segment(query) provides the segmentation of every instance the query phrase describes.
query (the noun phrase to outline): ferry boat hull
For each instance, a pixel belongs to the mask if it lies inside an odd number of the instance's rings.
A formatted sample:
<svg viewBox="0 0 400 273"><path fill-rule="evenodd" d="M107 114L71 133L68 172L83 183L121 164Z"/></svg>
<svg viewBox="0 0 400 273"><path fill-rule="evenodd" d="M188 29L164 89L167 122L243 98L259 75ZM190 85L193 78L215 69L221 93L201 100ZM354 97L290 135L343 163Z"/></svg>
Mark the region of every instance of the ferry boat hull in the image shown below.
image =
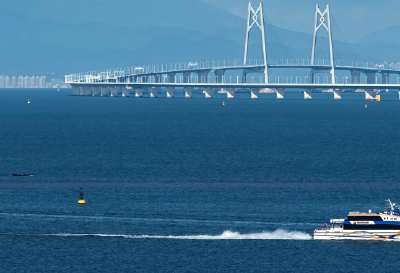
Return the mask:
<svg viewBox="0 0 400 273"><path fill-rule="evenodd" d="M364 240L387 241L400 241L400 230L386 230L384 231L380 230L358 231L353 231L349 230L345 231L320 230L319 230L315 230L313 236L313 240Z"/></svg>

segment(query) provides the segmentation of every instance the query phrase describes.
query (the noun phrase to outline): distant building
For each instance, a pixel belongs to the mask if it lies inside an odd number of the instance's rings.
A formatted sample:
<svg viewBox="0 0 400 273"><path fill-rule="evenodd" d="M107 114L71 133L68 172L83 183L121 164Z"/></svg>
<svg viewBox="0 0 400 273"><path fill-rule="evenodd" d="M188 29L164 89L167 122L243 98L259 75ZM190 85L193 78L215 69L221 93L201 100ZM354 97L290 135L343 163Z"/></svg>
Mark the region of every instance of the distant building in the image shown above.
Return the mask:
<svg viewBox="0 0 400 273"><path fill-rule="evenodd" d="M28 77L28 88L35 88L35 78L33 75L32 77Z"/></svg>
<svg viewBox="0 0 400 273"><path fill-rule="evenodd" d="M24 87L22 88L29 88L29 78L30 77L27 76L23 77L23 85Z"/></svg>
<svg viewBox="0 0 400 273"><path fill-rule="evenodd" d="M12 78L11 76L11 83L10 87L12 88L16 88L17 86L17 79L14 75Z"/></svg>
<svg viewBox="0 0 400 273"><path fill-rule="evenodd" d="M7 75L4 80L4 82L5 88L9 88L11 83L10 79Z"/></svg>
<svg viewBox="0 0 400 273"><path fill-rule="evenodd" d="M18 79L18 88L25 88L24 83L24 78L21 76L19 76Z"/></svg>
<svg viewBox="0 0 400 273"><path fill-rule="evenodd" d="M47 83L46 78L46 76L11 76L13 77L5 76L0 76L0 88L52 88L64 86L64 82L62 80L58 79L51 79L49 83ZM65 88L69 88L69 86L65 86Z"/></svg>
<svg viewBox="0 0 400 273"><path fill-rule="evenodd" d="M39 82L39 88L45 88L46 86L46 77L45 76L41 76Z"/></svg>

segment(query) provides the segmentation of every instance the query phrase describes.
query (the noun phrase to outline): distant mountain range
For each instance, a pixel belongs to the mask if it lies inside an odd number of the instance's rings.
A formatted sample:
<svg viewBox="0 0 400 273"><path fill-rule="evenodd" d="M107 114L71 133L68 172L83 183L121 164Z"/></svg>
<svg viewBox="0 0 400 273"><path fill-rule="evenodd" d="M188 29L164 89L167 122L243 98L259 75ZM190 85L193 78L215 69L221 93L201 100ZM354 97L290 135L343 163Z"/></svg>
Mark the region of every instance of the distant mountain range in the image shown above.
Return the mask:
<svg viewBox="0 0 400 273"><path fill-rule="evenodd" d="M156 5L150 5L148 1L116 0L97 0L85 1L77 0L61 1L39 0L33 1L13 0L1 4L0 15L0 24L2 31L0 42L0 74L11 75L45 75L49 73L63 74L98 69L136 65L209 60L241 59L243 55L245 28L245 20L219 8L194 0L181 0L155 1ZM392 27L367 36L357 44L350 45L359 60L372 61L400 61L400 27ZM283 58L288 51L291 58L310 58L312 34L291 31L267 24L267 38L270 51L270 58ZM347 48L342 42L336 41L334 45L340 48Z"/></svg>

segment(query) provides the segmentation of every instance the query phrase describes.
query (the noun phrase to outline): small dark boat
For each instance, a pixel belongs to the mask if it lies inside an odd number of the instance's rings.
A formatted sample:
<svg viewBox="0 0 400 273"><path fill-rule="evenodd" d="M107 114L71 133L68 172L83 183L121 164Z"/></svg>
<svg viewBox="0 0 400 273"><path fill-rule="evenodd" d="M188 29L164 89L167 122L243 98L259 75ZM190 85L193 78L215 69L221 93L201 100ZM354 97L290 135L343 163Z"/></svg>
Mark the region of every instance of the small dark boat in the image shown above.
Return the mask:
<svg viewBox="0 0 400 273"><path fill-rule="evenodd" d="M19 174L17 173L13 173L12 176L34 176L34 174L29 174L25 173Z"/></svg>

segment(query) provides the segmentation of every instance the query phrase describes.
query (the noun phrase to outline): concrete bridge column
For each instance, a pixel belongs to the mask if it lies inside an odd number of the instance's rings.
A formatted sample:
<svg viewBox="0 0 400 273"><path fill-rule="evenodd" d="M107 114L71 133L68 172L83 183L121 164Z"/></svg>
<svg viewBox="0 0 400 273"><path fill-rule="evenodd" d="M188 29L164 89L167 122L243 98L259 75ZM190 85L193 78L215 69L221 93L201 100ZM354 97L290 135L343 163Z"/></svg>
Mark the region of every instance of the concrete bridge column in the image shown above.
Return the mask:
<svg viewBox="0 0 400 273"><path fill-rule="evenodd" d="M389 73L382 73L382 84L389 84Z"/></svg>
<svg viewBox="0 0 400 273"><path fill-rule="evenodd" d="M225 70L216 70L214 71L216 78L216 83L223 83L224 78L225 74Z"/></svg>
<svg viewBox="0 0 400 273"><path fill-rule="evenodd" d="M157 98L158 96L159 90L162 88L158 87L151 87L150 90L150 97L153 98Z"/></svg>
<svg viewBox="0 0 400 273"><path fill-rule="evenodd" d="M278 88L277 90L276 88L277 99L284 99L284 97L285 89L283 88Z"/></svg>
<svg viewBox="0 0 400 273"><path fill-rule="evenodd" d="M235 95L235 89L229 88L227 89L226 90L227 94L227 98L230 99L234 99Z"/></svg>
<svg viewBox="0 0 400 273"><path fill-rule="evenodd" d="M187 72L183 73L183 82L186 83L190 83L190 77L191 73L190 72Z"/></svg>
<svg viewBox="0 0 400 273"><path fill-rule="evenodd" d="M172 73L168 74L168 82L171 83L175 83L176 81L176 74L175 73Z"/></svg>
<svg viewBox="0 0 400 273"><path fill-rule="evenodd" d="M174 98L175 91L175 87L167 87L167 98Z"/></svg>
<svg viewBox="0 0 400 273"><path fill-rule="evenodd" d="M143 89L138 88L140 89L135 89L135 97L142 97L143 95Z"/></svg>
<svg viewBox="0 0 400 273"><path fill-rule="evenodd" d="M103 87L99 88L101 89L101 96L103 97L108 96L108 87Z"/></svg>
<svg viewBox="0 0 400 273"><path fill-rule="evenodd" d="M109 89L111 89L111 97L118 97L118 88L119 87L113 86Z"/></svg>
<svg viewBox="0 0 400 273"><path fill-rule="evenodd" d="M79 94L79 87L75 86L72 86L72 93L74 96Z"/></svg>
<svg viewBox="0 0 400 273"><path fill-rule="evenodd" d="M304 99L312 99L312 91L314 90L310 89L305 89L304 92Z"/></svg>
<svg viewBox="0 0 400 273"><path fill-rule="evenodd" d="M187 87L185 87L184 90L185 94L185 98L192 98L193 96L193 88Z"/></svg>
<svg viewBox="0 0 400 273"><path fill-rule="evenodd" d="M310 70L309 83L314 83L314 78L315 74L313 69Z"/></svg>
<svg viewBox="0 0 400 273"><path fill-rule="evenodd" d="M92 96L99 96L100 94L100 87L96 86L92 86Z"/></svg>
<svg viewBox="0 0 400 273"><path fill-rule="evenodd" d="M351 72L350 70L351 76L352 84L359 84L360 82L360 76L361 72L356 70L352 70Z"/></svg>
<svg viewBox="0 0 400 273"><path fill-rule="evenodd" d="M129 97L130 95L130 89L127 87L123 87L122 90L122 96L125 97Z"/></svg>
<svg viewBox="0 0 400 273"><path fill-rule="evenodd" d="M85 87L81 86L79 88L79 94L80 96L84 96L85 94Z"/></svg>
<svg viewBox="0 0 400 273"><path fill-rule="evenodd" d="M198 77L198 82L201 83L207 83L207 79L209 71L199 71L198 73L197 71Z"/></svg>
<svg viewBox="0 0 400 273"><path fill-rule="evenodd" d="M400 99L400 90L398 90L399 96L399 101Z"/></svg>
<svg viewBox="0 0 400 273"><path fill-rule="evenodd" d="M367 84L376 84L376 73L374 72L368 72L367 74L366 72L367 80Z"/></svg>
<svg viewBox="0 0 400 273"><path fill-rule="evenodd" d="M85 89L85 95L88 96L92 96L92 88L90 86L86 86Z"/></svg>
<svg viewBox="0 0 400 273"><path fill-rule="evenodd" d="M342 90L340 89L333 89L334 97L335 100L339 100L342 99Z"/></svg>
<svg viewBox="0 0 400 273"><path fill-rule="evenodd" d="M159 87L153 87L151 88L150 89L150 97L153 98L157 98L159 93Z"/></svg>
<svg viewBox="0 0 400 273"><path fill-rule="evenodd" d="M259 97L259 89L250 89L251 95L251 99L258 99Z"/></svg>
<svg viewBox="0 0 400 273"><path fill-rule="evenodd" d="M214 90L210 88L208 88L202 92L205 94L205 98L208 99L212 99L213 97Z"/></svg>
<svg viewBox="0 0 400 273"><path fill-rule="evenodd" d="M374 72L368 72L367 74L366 72L367 80L367 84L376 84L376 73ZM366 100L373 100L374 98L374 90L372 89L366 89L365 92L365 96Z"/></svg>
<svg viewBox="0 0 400 273"><path fill-rule="evenodd" d="M247 72L244 70L242 74L242 81L243 83L247 83Z"/></svg>

